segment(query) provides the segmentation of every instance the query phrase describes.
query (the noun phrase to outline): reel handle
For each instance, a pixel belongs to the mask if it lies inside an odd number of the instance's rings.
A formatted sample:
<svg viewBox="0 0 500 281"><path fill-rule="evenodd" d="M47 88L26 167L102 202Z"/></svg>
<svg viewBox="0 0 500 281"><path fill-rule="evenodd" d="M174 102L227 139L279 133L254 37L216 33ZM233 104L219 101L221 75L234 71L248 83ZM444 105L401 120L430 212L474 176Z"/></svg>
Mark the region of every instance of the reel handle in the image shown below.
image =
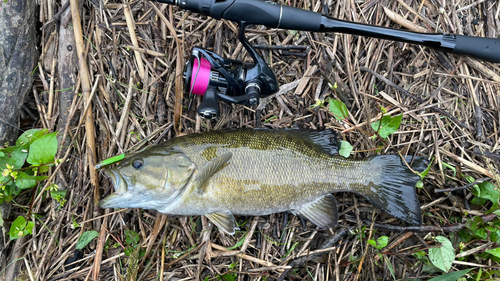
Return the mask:
<svg viewBox="0 0 500 281"><path fill-rule="evenodd" d="M215 119L220 113L220 109L217 101L218 91L213 87L209 86L203 96L203 100L201 104L199 106L197 111L200 116L201 117L205 119Z"/></svg>

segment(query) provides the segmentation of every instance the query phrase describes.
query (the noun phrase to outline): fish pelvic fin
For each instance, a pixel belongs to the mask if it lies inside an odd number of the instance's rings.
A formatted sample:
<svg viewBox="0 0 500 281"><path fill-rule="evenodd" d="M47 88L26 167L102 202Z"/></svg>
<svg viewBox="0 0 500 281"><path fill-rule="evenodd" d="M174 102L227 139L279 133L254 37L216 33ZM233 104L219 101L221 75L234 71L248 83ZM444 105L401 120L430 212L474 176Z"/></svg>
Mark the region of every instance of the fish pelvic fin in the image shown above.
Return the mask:
<svg viewBox="0 0 500 281"><path fill-rule="evenodd" d="M292 211L306 218L319 227L325 229L332 228L336 226L338 221L338 211L336 202L335 198L332 194L328 194L321 197L316 200L305 205L298 210Z"/></svg>
<svg viewBox="0 0 500 281"><path fill-rule="evenodd" d="M204 188L206 182L215 174L231 159L233 154L230 152L216 157L212 159L208 162L205 165L199 172L195 180L195 186L200 190L198 191L203 192L203 186Z"/></svg>
<svg viewBox="0 0 500 281"><path fill-rule="evenodd" d="M234 235L236 230L240 230L239 229L236 225L234 217L230 211L226 211L224 212L219 212L207 214L205 216L213 223L222 230L227 233L231 235Z"/></svg>
<svg viewBox="0 0 500 281"><path fill-rule="evenodd" d="M371 158L369 164L382 166L382 171L381 184L371 187L367 194L360 194L365 197L373 204L384 211L388 214L396 218L411 224L418 225L422 225L422 215L419 201L416 195L415 187L416 183L420 180L420 176L411 171L398 155L384 155ZM408 165L412 164L412 170L421 172L426 169L425 159L420 157L414 157L408 156L404 158Z"/></svg>

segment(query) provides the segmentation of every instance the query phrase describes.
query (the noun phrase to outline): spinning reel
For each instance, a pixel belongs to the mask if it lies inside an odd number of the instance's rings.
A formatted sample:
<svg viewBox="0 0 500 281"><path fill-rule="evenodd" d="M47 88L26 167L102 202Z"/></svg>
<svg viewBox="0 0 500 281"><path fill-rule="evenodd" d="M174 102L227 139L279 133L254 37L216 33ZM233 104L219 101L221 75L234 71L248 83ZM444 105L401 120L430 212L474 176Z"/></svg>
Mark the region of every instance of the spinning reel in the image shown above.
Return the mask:
<svg viewBox="0 0 500 281"><path fill-rule="evenodd" d="M223 58L211 51L198 47L193 48L191 57L186 65L185 72L185 82L184 89L189 94L190 100L188 108L190 108L194 95L203 95L203 100L198 109L198 113L202 118L209 119L215 119L220 113L220 109L218 103L219 100L229 103L241 104L249 106L253 106L258 104L260 98L266 97L278 91L278 83L275 75L263 59L251 45L245 37L244 31L247 26L245 22L240 22L239 40L252 58L254 63L253 66L247 67L240 61Z"/></svg>
<svg viewBox="0 0 500 281"><path fill-rule="evenodd" d="M160 2L178 6L185 10L210 16L216 19L225 19L240 23L240 30L239 39L254 61L254 66L247 68L241 62L222 58L213 52L200 48L194 48L191 59L186 68L186 89L191 94L204 95L204 99L197 112L204 118L214 118L219 114L218 99L230 103L253 105L257 104L260 98L270 95L278 90L277 81L272 71L244 37L244 30L247 24L260 24L267 27L314 32L339 32L388 40L411 43L433 48L446 52L470 56L496 63L500 62L500 40L496 38L489 38L441 33L420 33L346 21L311 11L278 4L268 0L153 0Z"/></svg>

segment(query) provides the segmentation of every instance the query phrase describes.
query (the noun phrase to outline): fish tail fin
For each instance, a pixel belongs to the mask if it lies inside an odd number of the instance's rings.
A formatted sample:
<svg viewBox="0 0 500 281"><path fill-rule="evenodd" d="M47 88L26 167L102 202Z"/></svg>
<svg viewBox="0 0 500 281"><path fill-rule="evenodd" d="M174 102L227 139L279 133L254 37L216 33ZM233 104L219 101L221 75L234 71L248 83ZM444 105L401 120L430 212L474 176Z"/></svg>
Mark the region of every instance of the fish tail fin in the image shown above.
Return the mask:
<svg viewBox="0 0 500 281"><path fill-rule="evenodd" d="M370 190L367 194L363 194L370 202L390 215L396 218L409 223L417 225L421 225L422 221L422 215L420 207L420 203L416 195L415 187L417 182L420 180L420 176L411 171L398 155L383 155L373 157L369 161L369 165L376 165L382 168L382 172L381 183ZM404 158L414 171L423 172L426 168L425 159L420 157L414 157L408 156Z"/></svg>

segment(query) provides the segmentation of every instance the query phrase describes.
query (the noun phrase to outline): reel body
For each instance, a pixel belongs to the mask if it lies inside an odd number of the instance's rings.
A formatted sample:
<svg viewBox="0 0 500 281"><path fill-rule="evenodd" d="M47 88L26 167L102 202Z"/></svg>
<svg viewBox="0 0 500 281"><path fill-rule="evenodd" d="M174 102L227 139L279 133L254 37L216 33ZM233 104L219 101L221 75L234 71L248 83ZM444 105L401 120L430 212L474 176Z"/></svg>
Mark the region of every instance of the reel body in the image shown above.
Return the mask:
<svg viewBox="0 0 500 281"><path fill-rule="evenodd" d="M185 71L185 89L188 93L190 97L190 106L194 95L203 95L203 100L198 109L198 113L202 118L213 119L219 115L220 111L217 100L221 100L227 103L244 104L242 105L253 106L258 104L260 98L266 97L274 93L278 90L278 85L276 77L272 71L262 58L249 43L244 36L245 23L240 23L240 30L239 39L252 58L255 63L251 66L246 66L243 62L229 59L224 59L215 53L205 49L198 47L193 48L191 57L186 66Z"/></svg>

